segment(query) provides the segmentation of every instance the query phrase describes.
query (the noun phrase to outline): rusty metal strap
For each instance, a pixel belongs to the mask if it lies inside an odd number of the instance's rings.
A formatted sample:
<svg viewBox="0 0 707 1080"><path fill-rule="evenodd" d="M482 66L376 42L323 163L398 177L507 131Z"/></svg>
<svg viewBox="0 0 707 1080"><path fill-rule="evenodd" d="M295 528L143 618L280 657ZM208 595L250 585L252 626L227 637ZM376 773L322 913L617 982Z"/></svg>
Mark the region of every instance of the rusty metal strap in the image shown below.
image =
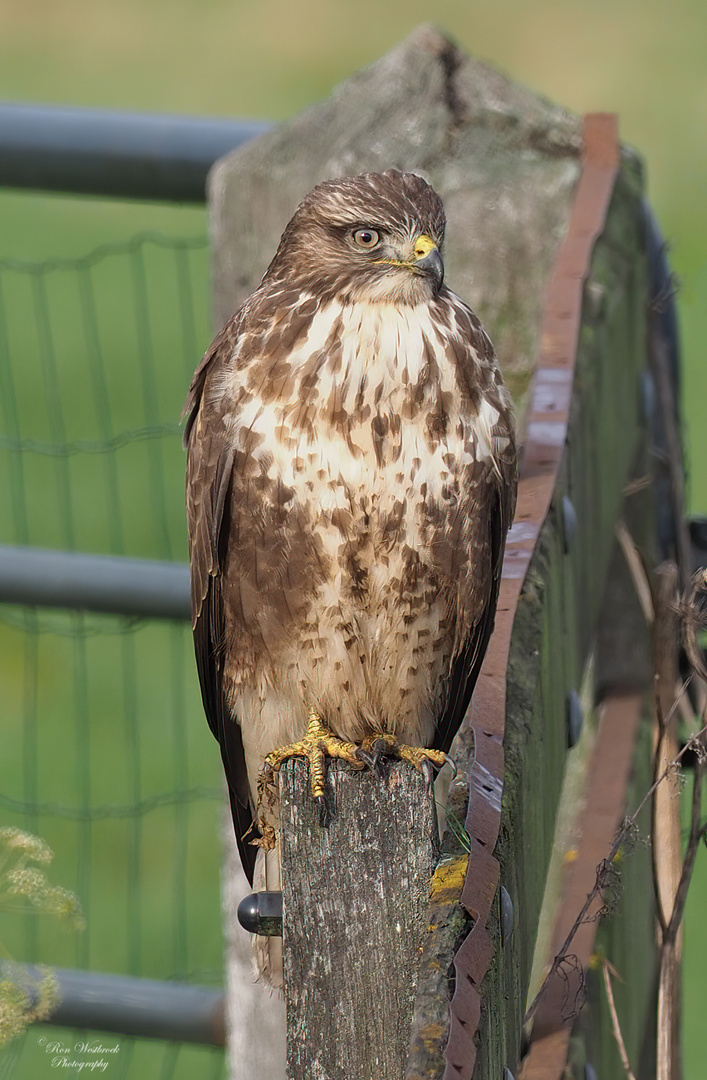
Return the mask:
<svg viewBox="0 0 707 1080"><path fill-rule="evenodd" d="M474 736L474 762L471 769L469 808L465 826L472 842L469 868L461 898L475 924L455 956L456 984L452 1003L444 1080L471 1080L476 1059L475 1035L478 1028L481 1004L478 989L491 961L494 946L486 928L501 869L492 853L500 829L504 765L503 743L506 705L506 673L514 618L521 589L552 500L566 440L582 308L583 286L588 274L595 242L602 232L619 166L619 148L616 116L610 114L588 114L584 119L582 167L567 231L556 260L544 310L540 356L531 387L526 442L521 463L517 511L508 539L494 632L475 692L470 723Z"/></svg>

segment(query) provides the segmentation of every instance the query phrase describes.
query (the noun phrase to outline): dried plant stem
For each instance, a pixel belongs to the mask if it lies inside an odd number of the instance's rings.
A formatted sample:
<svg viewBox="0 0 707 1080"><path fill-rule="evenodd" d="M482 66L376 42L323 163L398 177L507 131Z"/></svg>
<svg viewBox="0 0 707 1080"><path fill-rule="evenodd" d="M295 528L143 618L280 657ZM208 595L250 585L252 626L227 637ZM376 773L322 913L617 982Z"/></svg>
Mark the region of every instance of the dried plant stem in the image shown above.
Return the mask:
<svg viewBox="0 0 707 1080"><path fill-rule="evenodd" d="M650 582L646 568L636 545L624 521L619 519L615 527L615 535L623 552L644 617L649 626L653 624L655 614L654 601Z"/></svg>
<svg viewBox="0 0 707 1080"><path fill-rule="evenodd" d="M674 938L668 940L667 929L673 913L675 897L683 870L679 799L675 798L675 777L655 789L651 803L651 861L654 889L654 898L659 937L659 967L657 1013L656 1080L680 1080L682 1073L680 1038L682 932L677 928ZM658 568L655 576L654 599L653 655L655 676L655 722L654 776L667 768L677 753L677 713L674 707L674 690L678 672L678 567L669 561Z"/></svg>
<svg viewBox="0 0 707 1080"><path fill-rule="evenodd" d="M660 925L661 937L660 943L657 1024L656 1080L676 1080L679 1068L679 1052L675 1044L677 1026L675 1012L680 1000L680 935L685 906L698 848L707 833L707 824L701 824L702 789L705 766L704 759L698 754L693 782L690 831L681 869L680 877L668 921Z"/></svg>
<svg viewBox="0 0 707 1080"><path fill-rule="evenodd" d="M658 937L658 977L656 1059L655 1080L681 1080L682 1070L679 1035L681 1002L681 942L683 917L698 848L707 838L707 822L702 821L702 793L707 764L707 665L697 635L707 627L707 570L696 573L682 599L677 602L678 570L672 563L660 566L651 588L642 561L626 528L619 526L617 532L642 602L644 615L653 628L655 685L655 734L652 785L618 830L606 858L596 868L595 881L526 1014L525 1023L532 1019L549 985L573 959L569 950L581 926L597 914L597 904L612 881L613 863L623 843L635 833L640 812L651 802L651 858ZM683 855L678 801L665 781L676 774L683 757L689 753L695 757L689 834ZM604 959L602 969L613 1032L627 1079L635 1080L621 1030L611 982L612 966ZM692 683L692 698L700 701L698 730L678 751L677 718L687 699L686 692ZM678 646L680 631L692 671L684 682L678 684Z"/></svg>
<svg viewBox="0 0 707 1080"><path fill-rule="evenodd" d="M707 725L703 725L699 732L689 740L663 770L646 793L632 814L625 819L615 838L607 857L597 866L595 883L585 901L560 948L555 955L551 966L536 995L525 1014L524 1024L530 1021L547 986L565 960L575 936L585 921L592 904L603 892L611 866L625 840L635 829L638 816L659 785L673 772L685 754L694 747L696 742L707 734Z"/></svg>
<svg viewBox="0 0 707 1080"><path fill-rule="evenodd" d="M615 1004L611 979L612 968L607 959L602 959L602 972L612 1024L612 1028L624 1069L628 1080L636 1080L635 1075L632 1071L622 1034Z"/></svg>
<svg viewBox="0 0 707 1080"><path fill-rule="evenodd" d="M627 818L624 824L634 824L644 806L653 795L658 786L673 772L680 763L684 755L689 752L694 752L695 746L707 733L707 725L704 721L699 731L693 736L689 740L668 764L660 774L646 793L631 816Z"/></svg>
<svg viewBox="0 0 707 1080"><path fill-rule="evenodd" d="M660 948L657 1017L656 1068L656 1080L674 1080L673 1061L676 1051L674 1039L676 1012L680 999L680 957L677 943L663 941Z"/></svg>
<svg viewBox="0 0 707 1080"><path fill-rule="evenodd" d="M692 794L690 829L679 880L667 922L660 925L661 934L658 997L656 1080L680 1080L679 1048L675 1044L678 1037L675 1011L680 999L680 941L682 921L698 848L707 834L707 824L701 821L703 783L705 768L704 750L699 741L705 730L703 725L701 735L690 741L689 745L694 743L697 748Z"/></svg>

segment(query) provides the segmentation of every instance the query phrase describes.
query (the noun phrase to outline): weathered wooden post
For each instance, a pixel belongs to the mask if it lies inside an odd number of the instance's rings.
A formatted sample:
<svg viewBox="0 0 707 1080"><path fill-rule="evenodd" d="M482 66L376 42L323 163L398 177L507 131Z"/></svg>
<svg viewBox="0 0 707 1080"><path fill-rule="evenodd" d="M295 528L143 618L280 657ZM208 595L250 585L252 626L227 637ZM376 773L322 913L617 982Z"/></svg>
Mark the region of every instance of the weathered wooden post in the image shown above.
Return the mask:
<svg viewBox="0 0 707 1080"><path fill-rule="evenodd" d="M295 1080L396 1080L405 1074L420 955L427 925L429 883L437 860L438 834L434 800L425 779L405 764L396 764L381 778L369 773L355 774L338 763L327 771L333 818L327 828L320 827L309 793L307 771L301 761L288 765L281 780L284 929L288 1034L288 1076Z"/></svg>
<svg viewBox="0 0 707 1080"><path fill-rule="evenodd" d="M585 123L466 56L435 29L423 27L391 53L338 88L331 97L216 165L211 178L215 313L220 324L255 287L296 204L319 180L392 167L421 172L443 197L447 213L446 280L481 316L496 346L507 382L515 395L525 448L519 509L510 538L495 637L476 695L452 751L461 772L450 793L453 821L466 818L468 842L447 834L431 887L430 908L425 902L434 855L434 806L419 779L397 766L383 783L333 766L328 775L337 806L332 824L323 831L311 814L302 766L289 764L282 773L288 1076L293 1080L407 1080L472 1078L486 1079L519 1070L522 1019L569 738L577 723L578 692L595 641L626 484L643 468L648 436L640 395L646 364L647 290L646 231L639 164L619 146L612 117L592 117ZM266 1036L247 1028L232 1011L232 1043L256 1048ZM258 1076L280 1080L277 1061ZM232 1076L246 1080L233 1053ZM649 541L656 527L644 518Z"/></svg>

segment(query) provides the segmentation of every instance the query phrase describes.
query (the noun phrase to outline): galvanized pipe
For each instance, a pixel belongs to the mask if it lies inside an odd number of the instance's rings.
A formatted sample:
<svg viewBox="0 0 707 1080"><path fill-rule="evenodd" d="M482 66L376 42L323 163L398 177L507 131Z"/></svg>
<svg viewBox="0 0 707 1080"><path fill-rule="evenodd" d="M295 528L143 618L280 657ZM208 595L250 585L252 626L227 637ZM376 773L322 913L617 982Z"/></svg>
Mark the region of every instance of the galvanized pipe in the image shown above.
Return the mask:
<svg viewBox="0 0 707 1080"><path fill-rule="evenodd" d="M207 172L215 161L240 145L270 128L270 124L254 121L110 111L106 110L0 103L0 186L137 199L204 203Z"/></svg>
<svg viewBox="0 0 707 1080"><path fill-rule="evenodd" d="M220 1046L225 1045L224 1010L224 991L194 985L58 968L52 968L60 989L61 1001L46 1023L55 1026L113 1033L146 1038ZM23 987L37 987L47 973L30 965L12 965L4 962L0 967L4 978L18 979ZM30 991L36 998L36 989Z"/></svg>
<svg viewBox="0 0 707 1080"><path fill-rule="evenodd" d="M190 590L188 565L184 564L0 545L0 602L75 610L84 610L122 615L184 620L190 618Z"/></svg>

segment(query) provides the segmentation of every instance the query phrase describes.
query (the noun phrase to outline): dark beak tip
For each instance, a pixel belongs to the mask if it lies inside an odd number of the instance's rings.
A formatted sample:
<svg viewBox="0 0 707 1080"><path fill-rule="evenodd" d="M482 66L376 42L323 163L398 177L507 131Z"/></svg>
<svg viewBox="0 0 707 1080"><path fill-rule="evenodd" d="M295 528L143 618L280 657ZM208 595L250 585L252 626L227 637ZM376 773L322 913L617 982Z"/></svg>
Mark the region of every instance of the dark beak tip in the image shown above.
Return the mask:
<svg viewBox="0 0 707 1080"><path fill-rule="evenodd" d="M444 277L444 264L441 255L437 249L433 249L422 259L416 263L416 269L422 272L433 279L437 290L441 287Z"/></svg>

